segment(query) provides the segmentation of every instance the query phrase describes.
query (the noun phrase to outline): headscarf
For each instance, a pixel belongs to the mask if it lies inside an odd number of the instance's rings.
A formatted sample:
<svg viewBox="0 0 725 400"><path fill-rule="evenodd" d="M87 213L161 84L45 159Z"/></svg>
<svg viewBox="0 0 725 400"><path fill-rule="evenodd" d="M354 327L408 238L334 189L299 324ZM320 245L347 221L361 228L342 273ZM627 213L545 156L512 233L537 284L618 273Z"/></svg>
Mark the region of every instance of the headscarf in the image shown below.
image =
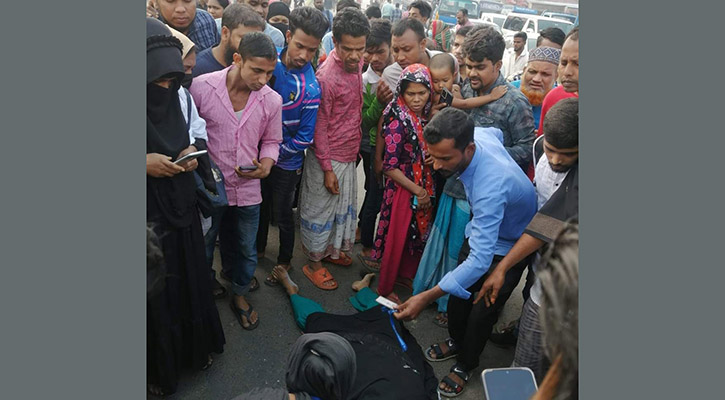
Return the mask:
<svg viewBox="0 0 725 400"><path fill-rule="evenodd" d="M453 41L454 35L453 31L451 30L451 26L446 24L440 20L433 20L431 23L431 35L435 43L439 50L450 54Z"/></svg>
<svg viewBox="0 0 725 400"><path fill-rule="evenodd" d="M393 98L384 111L383 131L391 121L397 121L402 124L405 130L410 137L413 145L413 151L416 156L412 163L413 177L413 182L417 185L425 188L429 196L434 196L433 180L430 166L424 166L424 160L428 153L426 144L423 137L423 126L426 122L432 106L433 93L432 88L432 79L428 67L421 64L412 64L403 70ZM403 86L405 82L423 84L430 93L429 97L422 111L422 121L415 113L410 110L403 97ZM432 207L425 210L418 209L412 222L414 229L419 232L424 242L427 237L429 224L432 218Z"/></svg>
<svg viewBox="0 0 725 400"><path fill-rule="evenodd" d="M147 153L158 153L175 158L179 153L190 145L189 136L178 98L178 92L184 73L182 58L182 44L161 21L153 18L147 18L147 100ZM147 196L157 198L153 205L159 206L159 211L173 226L184 227L191 223L192 212L195 206L195 182L192 174L181 173L169 178L154 178L147 175ZM174 80L169 88L162 87L152 82L163 77L170 77Z"/></svg>
<svg viewBox="0 0 725 400"><path fill-rule="evenodd" d="M173 36L180 40L182 44L182 62L196 45L187 37L187 36L176 30L167 25L171 32ZM184 88L189 89L192 82L193 76L192 72L184 75L184 77L181 82L181 86L186 87Z"/></svg>
<svg viewBox="0 0 725 400"><path fill-rule="evenodd" d="M289 20L290 14L290 10L288 6L283 2L279 1L274 3L270 3L268 8L267 21L271 25L280 30L285 37L286 42L286 33L289 29L289 25L280 23L272 23L268 21L274 16L281 15L287 17Z"/></svg>
<svg viewBox="0 0 725 400"><path fill-rule="evenodd" d="M327 400L346 400L350 394L356 375L356 358L354 350L347 340L336 334L329 332L306 334L299 337L293 345L288 358L288 365L286 375L286 384L289 392L303 392Z"/></svg>

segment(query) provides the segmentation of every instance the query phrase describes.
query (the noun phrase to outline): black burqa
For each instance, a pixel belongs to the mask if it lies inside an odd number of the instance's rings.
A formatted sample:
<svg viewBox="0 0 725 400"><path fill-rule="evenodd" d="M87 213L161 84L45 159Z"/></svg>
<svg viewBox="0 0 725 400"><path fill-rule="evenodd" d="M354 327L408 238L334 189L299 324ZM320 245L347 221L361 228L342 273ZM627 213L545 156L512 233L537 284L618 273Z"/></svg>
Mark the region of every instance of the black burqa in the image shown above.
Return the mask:
<svg viewBox="0 0 725 400"><path fill-rule="evenodd" d="M164 290L147 300L147 376L149 384L159 385L166 395L175 392L180 371L188 367L199 369L205 365L209 354L222 352L225 341L220 319L213 299L200 220L196 204L196 184L192 173L184 172L169 178L155 178L147 175L147 220L159 238L166 270ZM189 146L189 136L180 106L178 92L184 72L181 56L181 44L161 22L147 17L147 154L158 153L176 158L180 152ZM152 82L163 77L173 78L170 88L164 88Z"/></svg>

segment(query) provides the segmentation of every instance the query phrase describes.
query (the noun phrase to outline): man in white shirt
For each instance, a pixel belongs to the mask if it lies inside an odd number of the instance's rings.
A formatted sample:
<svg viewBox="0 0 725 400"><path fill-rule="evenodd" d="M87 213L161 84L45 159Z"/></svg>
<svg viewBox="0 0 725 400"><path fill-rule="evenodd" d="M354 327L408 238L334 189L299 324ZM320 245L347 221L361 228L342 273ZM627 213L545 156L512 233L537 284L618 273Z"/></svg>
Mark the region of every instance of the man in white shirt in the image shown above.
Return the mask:
<svg viewBox="0 0 725 400"><path fill-rule="evenodd" d="M513 51L511 51L504 57L503 64L503 73L508 82L514 81L514 77L521 74L528 61L528 50L526 49L527 35L525 32L519 32L514 35L513 44Z"/></svg>

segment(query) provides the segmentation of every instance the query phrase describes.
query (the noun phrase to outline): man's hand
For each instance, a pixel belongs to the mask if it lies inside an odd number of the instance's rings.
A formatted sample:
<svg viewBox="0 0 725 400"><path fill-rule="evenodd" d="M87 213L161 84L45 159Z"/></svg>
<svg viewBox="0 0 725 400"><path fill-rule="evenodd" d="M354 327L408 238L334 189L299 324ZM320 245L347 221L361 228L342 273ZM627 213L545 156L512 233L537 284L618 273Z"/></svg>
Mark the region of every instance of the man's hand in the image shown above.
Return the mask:
<svg viewBox="0 0 725 400"><path fill-rule="evenodd" d="M430 118L431 118L436 115L439 111L448 106L448 104L446 103L441 102L436 104L435 104L431 107L430 114Z"/></svg>
<svg viewBox="0 0 725 400"><path fill-rule="evenodd" d="M383 161L377 157L376 156L373 162L373 169L375 176L375 177L379 184L383 185Z"/></svg>
<svg viewBox="0 0 725 400"><path fill-rule="evenodd" d="M424 165L432 167L434 164L434 160L432 156L427 154L424 160Z"/></svg>
<svg viewBox="0 0 725 400"><path fill-rule="evenodd" d="M417 194L416 195L418 202L418 209L423 210L430 208L432 205L431 199L427 192L424 188L420 187L419 187L423 195L421 197L420 195L421 193Z"/></svg>
<svg viewBox="0 0 725 400"><path fill-rule="evenodd" d="M171 157L156 153L147 154L146 160L147 166L147 175L157 178L166 177L171 177L181 172L184 172L184 168L171 162Z"/></svg>
<svg viewBox="0 0 725 400"><path fill-rule="evenodd" d="M324 185L330 194L339 195L339 183L334 171L324 171Z"/></svg>
<svg viewBox="0 0 725 400"><path fill-rule="evenodd" d="M398 311L394 315L398 320L402 320L409 321L415 319L421 312L429 303L425 296L426 292L413 296L406 301L402 304L398 306Z"/></svg>
<svg viewBox="0 0 725 400"><path fill-rule="evenodd" d="M266 167L263 163L260 163L255 157L251 162L258 168L252 171L244 171L239 168L239 166L234 167L235 172L239 177L249 179L263 179L267 177L270 172L270 168Z"/></svg>
<svg viewBox="0 0 725 400"><path fill-rule="evenodd" d="M477 304L483 297L486 307L489 307L495 303L497 296L505 281L505 272L497 267L485 281L477 296L474 300L473 304Z"/></svg>
<svg viewBox="0 0 725 400"><path fill-rule="evenodd" d="M183 168L185 172L190 172L195 170L198 166L198 161L195 159L187 161L178 164ZM179 154L176 158L177 160L186 155L187 154L198 151L196 147L191 145L185 149L181 152Z"/></svg>
<svg viewBox="0 0 725 400"><path fill-rule="evenodd" d="M393 93L386 83L382 81L380 81L377 88L376 93L377 98L381 105L387 105L391 101L393 97Z"/></svg>

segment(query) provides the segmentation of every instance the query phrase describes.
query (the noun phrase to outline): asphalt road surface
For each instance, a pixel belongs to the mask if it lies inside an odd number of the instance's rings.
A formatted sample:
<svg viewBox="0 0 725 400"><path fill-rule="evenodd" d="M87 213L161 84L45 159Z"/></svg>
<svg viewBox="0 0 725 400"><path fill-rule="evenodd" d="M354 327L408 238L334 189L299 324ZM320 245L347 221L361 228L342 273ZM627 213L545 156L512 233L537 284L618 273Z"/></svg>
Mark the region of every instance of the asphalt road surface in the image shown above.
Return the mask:
<svg viewBox="0 0 725 400"><path fill-rule="evenodd" d="M288 298L281 287L270 287L262 283L275 264L279 243L277 227L270 227L266 257L260 261L255 275L262 287L247 297L259 314L260 323L256 330L248 331L241 328L228 306L229 298L216 301L226 338L226 343L223 354L215 355L214 365L206 371L186 371L180 378L177 392L167 399L214 399L227 400L257 387L285 387L284 380L288 350L301 333L294 321ZM298 227L290 277L300 286L300 294L319 302L328 312L340 314L352 314L356 312L348 300L354 293L350 287L352 282L359 279L360 262L355 256L353 266L347 267L325 264L339 284L338 290L324 291L317 288L305 277L301 270L306 261L301 249ZM513 348L504 349L488 342L481 357L480 366L475 370L464 391L458 398L463 400L484 399L480 375L483 368L508 367L513 359ZM405 324L414 335L423 349L431 344L444 340L447 336L447 330L434 324L433 319L436 314L435 304L422 312L418 319ZM497 328L517 318L522 308L521 292L526 274L508 301L499 319ZM455 359L431 364L439 380L447 374ZM358 168L358 208L362 203L364 194L362 164ZM396 290L404 301L410 295L396 286ZM214 268L220 269L218 248ZM360 244L356 244L352 255L360 251ZM219 279L228 288L229 282Z"/></svg>

